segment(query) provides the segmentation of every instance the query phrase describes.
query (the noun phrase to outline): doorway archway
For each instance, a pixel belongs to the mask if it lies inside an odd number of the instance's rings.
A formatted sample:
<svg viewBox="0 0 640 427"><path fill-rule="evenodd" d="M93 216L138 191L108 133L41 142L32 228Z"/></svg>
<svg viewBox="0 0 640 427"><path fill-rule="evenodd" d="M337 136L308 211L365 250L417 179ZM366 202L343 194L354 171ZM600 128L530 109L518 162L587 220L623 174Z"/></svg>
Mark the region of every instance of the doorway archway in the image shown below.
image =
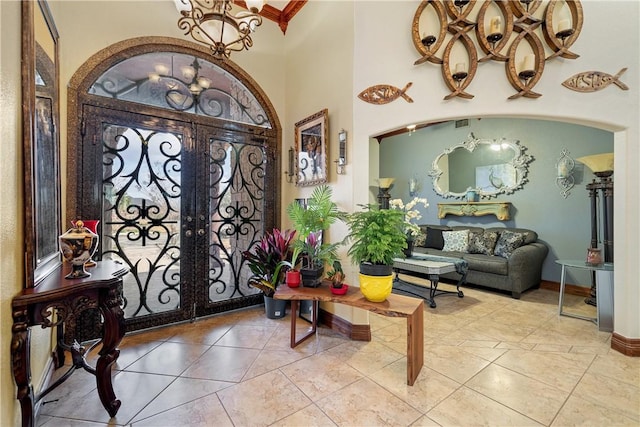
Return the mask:
<svg viewBox="0 0 640 427"><path fill-rule="evenodd" d="M277 226L279 219L280 193L279 189L281 129L275 110L257 83L233 62L215 60L202 48L177 39L147 37L123 41L95 54L74 74L69 87L69 119L67 218L100 219L98 259L116 259L126 264L132 272L125 278L124 293L127 330L141 329L261 303L260 294L246 284L251 271L244 265L242 253L259 240L264 231Z"/></svg>

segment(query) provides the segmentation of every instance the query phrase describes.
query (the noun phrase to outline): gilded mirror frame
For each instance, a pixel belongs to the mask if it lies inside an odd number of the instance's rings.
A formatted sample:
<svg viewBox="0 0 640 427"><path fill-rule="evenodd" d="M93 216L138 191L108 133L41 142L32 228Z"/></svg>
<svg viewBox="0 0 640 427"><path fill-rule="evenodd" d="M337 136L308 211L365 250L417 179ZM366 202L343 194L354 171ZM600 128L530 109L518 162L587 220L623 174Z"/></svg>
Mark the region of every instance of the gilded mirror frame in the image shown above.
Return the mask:
<svg viewBox="0 0 640 427"><path fill-rule="evenodd" d="M24 192L25 287L33 287L62 264L58 249L58 237L61 233L61 207L59 129L59 36L47 0L28 0L22 2L22 96Z"/></svg>
<svg viewBox="0 0 640 427"><path fill-rule="evenodd" d="M432 178L434 191L439 195L445 198L456 198L461 199L466 198L468 190L474 190L480 198L490 198L495 197L500 194L511 194L515 191L522 188L524 184L528 181L528 165L533 161L533 157L524 152L528 149L521 145L519 140L511 139L478 139L471 132L467 139L446 149L434 159L431 170L429 174ZM498 146L514 150L514 156L507 164L513 167L515 174L514 184L501 186L494 191L486 191L481 188L476 188L475 183L468 188L461 192L444 191L439 182L445 172L440 167L440 160L449 155L458 149L468 150L471 154L477 149L483 145Z"/></svg>

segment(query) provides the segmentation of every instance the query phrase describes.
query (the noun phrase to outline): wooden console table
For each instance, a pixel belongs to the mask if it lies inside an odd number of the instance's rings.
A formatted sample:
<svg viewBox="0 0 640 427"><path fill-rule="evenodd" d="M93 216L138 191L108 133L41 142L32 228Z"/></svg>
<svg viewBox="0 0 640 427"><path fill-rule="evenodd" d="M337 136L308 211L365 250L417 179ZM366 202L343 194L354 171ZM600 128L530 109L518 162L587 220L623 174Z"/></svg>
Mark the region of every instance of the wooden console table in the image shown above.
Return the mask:
<svg viewBox="0 0 640 427"><path fill-rule="evenodd" d="M505 221L510 219L510 202L453 202L449 203L438 203L438 218L442 219L448 214L459 216L474 216L495 215L498 220Z"/></svg>
<svg viewBox="0 0 640 427"><path fill-rule="evenodd" d="M116 398L113 388L110 370L120 354L117 348L125 333L122 305L122 277L129 271L123 264L113 261L101 261L94 267L89 269L91 276L87 278L68 280L63 277L70 272L70 265L66 264L61 268L44 279L37 287L25 289L12 300L12 312L13 318L11 352L12 369L17 388L17 398L20 402L22 414L22 426L33 427L35 423L35 405L48 393L67 379L75 369L82 368L95 375L99 397L103 405L111 417L115 416L121 404ZM40 325L42 328L64 326L65 342L72 341L72 345L64 347L72 353L73 365L60 379L36 396L31 383L30 358L30 326ZM95 368L88 365L84 357L84 349L67 334L74 334L77 316L83 311L91 308L99 309L104 320L101 354ZM64 344L59 336L59 346Z"/></svg>
<svg viewBox="0 0 640 427"><path fill-rule="evenodd" d="M294 347L315 334L317 326L317 316L319 301L326 301L348 305L386 316L391 317L407 317L407 385L413 385L423 365L424 358L423 329L424 305L423 300L394 294L389 295L386 301L379 303L370 302L363 296L358 287L350 287L345 295L336 295L332 294L327 284L323 283L320 287L314 288L305 287L291 288L287 286L279 286L274 296L275 299L291 300L291 347ZM312 300L314 303L312 319L312 325L308 333L296 341L296 313L298 309L300 300Z"/></svg>

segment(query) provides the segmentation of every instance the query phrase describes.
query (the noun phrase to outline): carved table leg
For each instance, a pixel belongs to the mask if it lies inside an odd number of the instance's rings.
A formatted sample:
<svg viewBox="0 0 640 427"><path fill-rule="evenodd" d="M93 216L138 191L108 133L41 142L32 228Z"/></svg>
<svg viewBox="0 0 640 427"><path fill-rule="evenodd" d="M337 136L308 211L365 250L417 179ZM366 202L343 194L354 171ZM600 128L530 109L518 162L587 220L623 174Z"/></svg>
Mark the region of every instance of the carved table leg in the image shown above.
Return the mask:
<svg viewBox="0 0 640 427"><path fill-rule="evenodd" d="M11 351L12 370L17 387L17 399L20 401L23 427L33 427L35 424L35 417L34 408L35 398L33 388L31 384L30 359L30 333L27 322L27 309L14 309L13 316Z"/></svg>
<svg viewBox="0 0 640 427"><path fill-rule="evenodd" d="M111 373L111 369L119 355L119 351L117 347L120 343L124 335L125 330L124 323L124 316L121 307L122 300L120 292L116 289L103 289L100 293L100 307L104 320L104 329L103 344L99 353L100 355L96 367L96 377L97 387L100 399L103 405L111 417L115 416L121 405L121 401L116 398L113 388Z"/></svg>

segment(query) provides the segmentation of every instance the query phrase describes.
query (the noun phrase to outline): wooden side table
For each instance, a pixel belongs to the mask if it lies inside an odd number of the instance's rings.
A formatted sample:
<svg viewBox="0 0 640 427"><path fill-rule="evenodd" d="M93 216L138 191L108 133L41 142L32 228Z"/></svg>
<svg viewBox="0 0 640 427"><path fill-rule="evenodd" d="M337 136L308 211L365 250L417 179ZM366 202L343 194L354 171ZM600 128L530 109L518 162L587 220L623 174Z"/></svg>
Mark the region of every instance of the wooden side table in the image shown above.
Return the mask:
<svg viewBox="0 0 640 427"><path fill-rule="evenodd" d="M17 388L17 398L20 402L22 414L22 426L33 427L35 423L35 405L48 393L67 379L75 369L82 368L95 375L99 397L103 405L111 417L115 416L121 404L116 398L111 379L111 369L119 355L118 346L124 335L124 317L122 309L122 277L129 271L124 265L115 261L100 261L96 267L90 269L91 276L87 278L70 280L63 278L71 269L67 263L59 271L51 273L37 287L25 289L12 300L12 312L13 318L11 352L12 369ZM60 379L36 396L31 383L30 358L30 327L39 325L43 328L63 326L66 334L75 330L76 319L81 312L90 308L99 308L104 320L102 345L95 369L88 365L84 357L84 349L75 341L68 349L72 354L73 365Z"/></svg>
<svg viewBox="0 0 640 427"><path fill-rule="evenodd" d="M407 385L413 385L423 365L424 359L424 343L423 333L424 303L422 299L393 294L389 295L386 301L379 303L371 302L366 299L357 287L350 287L345 295L336 295L332 294L327 283L323 283L320 287L314 288L303 287L293 288L286 286L279 286L274 296L275 299L291 300L291 349L315 334L317 326L317 309L320 301L325 301L343 304L390 317L407 317ZM314 301L312 320L312 325L308 333L296 341L296 314L300 300L310 300Z"/></svg>

